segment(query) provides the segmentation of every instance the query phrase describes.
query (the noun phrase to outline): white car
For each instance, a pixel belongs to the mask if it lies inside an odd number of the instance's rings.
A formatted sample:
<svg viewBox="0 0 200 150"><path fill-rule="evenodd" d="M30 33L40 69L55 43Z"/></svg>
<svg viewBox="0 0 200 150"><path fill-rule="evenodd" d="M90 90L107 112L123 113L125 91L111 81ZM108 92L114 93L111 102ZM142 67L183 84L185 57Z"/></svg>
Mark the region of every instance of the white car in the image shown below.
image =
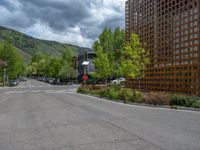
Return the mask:
<svg viewBox="0 0 200 150"><path fill-rule="evenodd" d="M119 78L116 79L111 81L112 84L121 84L121 82L125 82L125 78L123 77Z"/></svg>

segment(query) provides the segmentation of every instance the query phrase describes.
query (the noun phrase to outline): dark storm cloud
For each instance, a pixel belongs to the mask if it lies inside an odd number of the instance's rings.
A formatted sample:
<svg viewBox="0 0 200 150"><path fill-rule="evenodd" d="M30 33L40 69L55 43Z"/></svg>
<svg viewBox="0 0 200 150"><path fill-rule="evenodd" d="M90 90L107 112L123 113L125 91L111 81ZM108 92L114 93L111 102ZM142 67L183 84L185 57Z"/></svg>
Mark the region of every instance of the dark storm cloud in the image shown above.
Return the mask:
<svg viewBox="0 0 200 150"><path fill-rule="evenodd" d="M74 1L70 0L56 1L52 1L42 0L44 1L38 0L22 0L21 3L22 4L24 13L30 18L34 18L46 23L50 25L49 26L56 30L62 30L69 26L71 27L75 24L79 22L83 19L90 16L89 8L87 6L82 0L78 0Z"/></svg>
<svg viewBox="0 0 200 150"><path fill-rule="evenodd" d="M12 11L16 9L17 8L13 5L12 4L10 1L4 0L0 0L0 6L2 6L9 10L10 11Z"/></svg>
<svg viewBox="0 0 200 150"><path fill-rule="evenodd" d="M45 35L41 35L40 27L46 28L49 36L51 32L52 39L59 36L62 40L61 33L68 33L68 36L73 36L77 38L75 44L79 44L79 45L83 44L90 46L92 41L95 39L105 26L113 28L117 26L124 27L124 19L123 0L68 0L14 0L0 0L0 12L5 13L5 17L0 18L0 25L6 25L13 28L19 29L22 31L32 30L28 33L37 32L37 28L39 33L33 33L37 36L46 38ZM63 39L71 39L69 38L63 37ZM77 40L80 40L80 44L78 42ZM58 34L55 36L52 34ZM74 41L68 41L72 43ZM54 39L59 40L60 39ZM67 35L62 35L63 36Z"/></svg>

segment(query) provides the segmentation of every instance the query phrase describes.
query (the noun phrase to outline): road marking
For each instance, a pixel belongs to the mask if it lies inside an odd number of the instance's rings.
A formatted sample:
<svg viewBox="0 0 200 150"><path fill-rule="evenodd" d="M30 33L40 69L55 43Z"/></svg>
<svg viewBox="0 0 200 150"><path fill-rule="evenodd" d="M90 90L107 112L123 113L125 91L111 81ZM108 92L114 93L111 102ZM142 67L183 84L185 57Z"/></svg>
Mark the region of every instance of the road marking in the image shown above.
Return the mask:
<svg viewBox="0 0 200 150"><path fill-rule="evenodd" d="M8 94L12 94L18 92L16 91L11 91L7 92L4 93Z"/></svg>
<svg viewBox="0 0 200 150"><path fill-rule="evenodd" d="M73 93L77 92L72 89L71 90L69 89L67 90L40 90L26 91L27 90L21 91L8 91L3 93L10 94L17 94L32 93L37 93L41 92L50 94L54 94L69 93Z"/></svg>
<svg viewBox="0 0 200 150"><path fill-rule="evenodd" d="M26 93L29 91L16 91L17 94L21 94Z"/></svg>
<svg viewBox="0 0 200 150"><path fill-rule="evenodd" d="M61 90L57 91L54 92L58 93L63 93L68 91L66 90Z"/></svg>
<svg viewBox="0 0 200 150"><path fill-rule="evenodd" d="M46 90L43 92L48 93L55 93L55 90Z"/></svg>
<svg viewBox="0 0 200 150"><path fill-rule="evenodd" d="M30 93L38 93L43 91L41 90L37 90L33 91L30 91Z"/></svg>

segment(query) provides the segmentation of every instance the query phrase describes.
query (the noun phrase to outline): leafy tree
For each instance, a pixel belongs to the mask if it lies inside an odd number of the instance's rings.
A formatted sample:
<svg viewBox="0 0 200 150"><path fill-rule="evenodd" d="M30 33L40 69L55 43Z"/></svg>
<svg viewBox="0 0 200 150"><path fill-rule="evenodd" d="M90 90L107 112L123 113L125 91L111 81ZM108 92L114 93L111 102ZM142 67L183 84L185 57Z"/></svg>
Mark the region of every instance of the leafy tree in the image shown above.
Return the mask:
<svg viewBox="0 0 200 150"><path fill-rule="evenodd" d="M50 72L49 76L54 77L59 77L59 73L60 69L62 66L60 59L51 57L50 60L49 66L48 67L50 71Z"/></svg>
<svg viewBox="0 0 200 150"><path fill-rule="evenodd" d="M0 44L1 45L0 48L0 59L6 62L7 65L5 67L7 74L9 78L9 79L13 79L18 75L23 73L23 59L19 52L17 48L12 45L12 40L13 39L9 38L7 40L1 43ZM3 69L5 68L1 68L0 70L3 75Z"/></svg>
<svg viewBox="0 0 200 150"><path fill-rule="evenodd" d="M115 29L114 32L111 29L105 28L101 34L100 35L97 41L94 42L93 47L94 50L97 50L99 46L101 46L103 50L103 52L107 54L109 62L109 64L111 71L110 78L113 77L119 77L120 75L119 69L122 53L124 46L124 34L125 34L123 29L122 31L119 27Z"/></svg>
<svg viewBox="0 0 200 150"><path fill-rule="evenodd" d="M73 62L73 58L75 55L71 49L67 49L60 58L51 56L51 55L46 54L42 53L37 53L34 55L30 64L27 68L26 71L27 75L41 76L54 77L69 78L73 78L75 75L75 71Z"/></svg>
<svg viewBox="0 0 200 150"><path fill-rule="evenodd" d="M62 66L60 70L59 75L64 78L74 78L76 73L74 66L74 64L73 59L75 55L73 51L69 49L67 50L63 53L61 62Z"/></svg>
<svg viewBox="0 0 200 150"><path fill-rule="evenodd" d="M94 60L93 62L97 68L96 72L95 72L91 74L92 76L100 79L104 79L107 85L107 80L109 76L110 78L111 70L109 61L108 54L104 52L102 47L100 46L98 46L95 50L97 56Z"/></svg>
<svg viewBox="0 0 200 150"><path fill-rule="evenodd" d="M126 77L127 78L141 78L143 74L142 73L142 72L149 63L150 59L149 61L148 53L143 47L141 43L140 42L139 36L135 34L132 34L131 37L130 43L127 43L123 52L123 57L121 63L121 68L120 68L122 75Z"/></svg>

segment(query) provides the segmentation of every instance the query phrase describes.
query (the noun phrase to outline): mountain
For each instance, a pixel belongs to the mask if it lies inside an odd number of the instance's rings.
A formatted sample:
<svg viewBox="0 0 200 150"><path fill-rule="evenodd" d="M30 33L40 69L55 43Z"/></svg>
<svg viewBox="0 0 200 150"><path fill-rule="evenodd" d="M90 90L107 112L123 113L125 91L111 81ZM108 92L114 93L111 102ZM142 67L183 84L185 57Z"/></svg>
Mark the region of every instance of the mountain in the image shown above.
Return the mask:
<svg viewBox="0 0 200 150"><path fill-rule="evenodd" d="M18 48L20 52L24 58L27 62L30 61L30 60L34 54L38 52L42 52L50 54L54 56L60 56L65 50L70 49L72 50L77 54L83 51L90 51L91 49L69 44L65 44L53 41L43 40L35 38L32 37L17 31L4 27L0 26L0 41L2 41L11 36L13 40L13 45Z"/></svg>

